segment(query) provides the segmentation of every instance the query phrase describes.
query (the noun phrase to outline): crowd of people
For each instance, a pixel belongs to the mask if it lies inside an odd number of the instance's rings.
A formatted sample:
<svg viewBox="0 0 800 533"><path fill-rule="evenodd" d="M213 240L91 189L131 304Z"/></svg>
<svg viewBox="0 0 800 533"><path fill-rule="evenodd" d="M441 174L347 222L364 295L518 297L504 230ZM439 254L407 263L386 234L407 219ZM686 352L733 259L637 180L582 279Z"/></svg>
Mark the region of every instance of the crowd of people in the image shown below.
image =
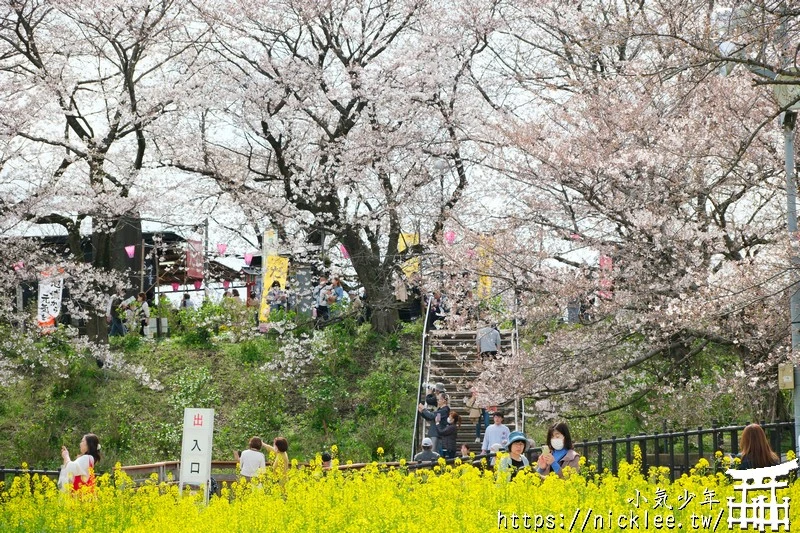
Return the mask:
<svg viewBox="0 0 800 533"><path fill-rule="evenodd" d="M476 426L476 441L481 443L480 454L472 454L468 443L463 444L460 451L462 459L472 462L483 457L488 457L490 466L495 466L497 452L507 452L497 467L501 471L508 471L513 479L517 471L535 464L535 471L543 477L553 473L562 478L568 467L578 472L580 468L580 455L575 450L568 425L564 422L557 423L548 428L546 442L541 448L541 454L534 451L534 442L521 431L512 431L503 423L505 417L502 411L496 410L491 413L494 422L485 428L483 439L480 439L480 426L483 416L479 417ZM430 422L426 436L422 441L422 451L415 455L414 461L423 462L436 462L440 457L451 459L456 457L457 433L462 418L448 406L448 397L441 382L429 389L424 403L418 403L418 412L425 419Z"/></svg>
<svg viewBox="0 0 800 533"><path fill-rule="evenodd" d="M495 423L487 427L479 455L473 453L468 443L461 446L460 457L467 464L477 463L482 457L489 457L491 466L495 466L496 452L505 451L496 469L507 474L511 480L521 471L527 469L544 477L553 474L563 478L568 471L578 473L580 469L580 455L575 449L567 422L558 422L548 428L545 442L540 448L540 453L535 451L535 443L520 431L510 431L503 423L503 412L495 411L492 415ZM288 455L289 443L285 437L279 436L274 438L271 445L255 436L249 440L247 449L240 452L236 449L232 455L239 464L239 475L247 482L267 471L267 453L271 460L269 466L277 482L283 485L287 479L290 463ZM419 413L432 422L428 435L422 439L422 451L414 456L413 461L436 463L441 456L448 459L456 458L455 449L457 432L461 417L446 406L445 392L438 392L437 408L432 419L427 415L430 411L421 402ZM57 485L63 490L94 490L96 480L95 469L101 459L99 438L92 432L83 436L79 444L80 454L73 459L65 445L61 449L62 464ZM770 467L780 463L780 456L772 450L763 428L757 424L750 424L744 428L740 441L740 451L737 468L742 470ZM329 452L322 452L321 457L323 469L330 469L332 458ZM440 423L443 412L447 417L445 425Z"/></svg>
<svg viewBox="0 0 800 533"><path fill-rule="evenodd" d="M465 404L470 410L469 418L475 425L475 442L481 444L480 453L473 453L468 443L462 444L460 451L462 459L474 462L486 456L491 466L495 466L495 457L498 452L506 453L499 465L500 471L510 471L512 479L518 470L532 466L535 472L544 477L552 473L562 478L568 468L576 472L580 470L580 455L574 448L574 442L567 422L558 422L548 428L544 444L536 451L534 442L519 431L511 431L504 423L505 414L494 406L491 411L478 406L475 392L465 399ZM449 407L449 397L442 383L428 384L424 401L418 404L418 414L429 423L426 435L421 441L422 451L416 454L413 459L420 462L436 462L440 457L451 459L456 457L457 437L462 417ZM761 468L775 465L780 462L779 456L772 450L762 427L757 424L751 424L744 428L740 444L739 469ZM485 428L481 440L481 425ZM487 423L491 416L493 424Z"/></svg>

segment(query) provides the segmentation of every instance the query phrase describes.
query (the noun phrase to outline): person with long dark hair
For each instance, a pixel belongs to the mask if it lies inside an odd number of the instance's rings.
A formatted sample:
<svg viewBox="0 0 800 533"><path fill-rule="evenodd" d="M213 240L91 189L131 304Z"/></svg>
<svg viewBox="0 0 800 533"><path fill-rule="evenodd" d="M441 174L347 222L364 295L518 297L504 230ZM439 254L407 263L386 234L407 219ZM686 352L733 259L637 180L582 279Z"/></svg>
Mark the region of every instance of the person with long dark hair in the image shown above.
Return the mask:
<svg viewBox="0 0 800 533"><path fill-rule="evenodd" d="M737 469L763 468L779 464L780 460L777 454L772 450L765 433L761 426L757 424L750 424L744 428L740 442L740 455L741 461Z"/></svg>
<svg viewBox="0 0 800 533"><path fill-rule="evenodd" d="M543 476L547 476L552 472L563 478L563 469L570 466L576 473L579 469L580 456L573 448L573 444L568 426L565 422L560 422L555 424L548 429L546 440L546 445L542 447L542 453L539 457L538 462L538 472Z"/></svg>
<svg viewBox="0 0 800 533"><path fill-rule="evenodd" d="M62 446L61 453L63 461L58 483L59 487L65 490L70 487L75 490L78 490L85 486L93 489L95 482L95 466L100 460L100 446L98 437L94 434L91 433L84 435L79 445L81 454L72 461L66 446Z"/></svg>

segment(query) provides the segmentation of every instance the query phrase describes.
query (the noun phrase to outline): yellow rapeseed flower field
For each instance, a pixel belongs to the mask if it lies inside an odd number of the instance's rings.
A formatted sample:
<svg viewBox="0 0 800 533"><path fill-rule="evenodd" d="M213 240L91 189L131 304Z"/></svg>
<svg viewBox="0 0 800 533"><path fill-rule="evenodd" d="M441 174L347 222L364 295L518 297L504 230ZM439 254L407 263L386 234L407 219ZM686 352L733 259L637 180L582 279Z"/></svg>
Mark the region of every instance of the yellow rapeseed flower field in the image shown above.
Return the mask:
<svg viewBox="0 0 800 533"><path fill-rule="evenodd" d="M0 487L0 531L5 532L183 532L207 531L272 532L317 531L344 532L416 532L430 530L477 532L494 531L699 531L728 531L728 497L738 498L731 480L722 472L731 460L718 457L716 466L702 459L690 473L670 483L667 468L654 469L642 476L639 463L621 465L617 476L584 465L581 475L573 474L561 479L553 475L543 480L534 472L521 471L512 482L506 474L460 464L410 472L405 468L387 468L376 462L363 469L343 472L336 469L324 472L320 466L292 469L284 485L270 478L271 471L249 482L223 486L220 497L212 497L207 506L198 492L179 494L177 486L152 480L138 487L119 469L100 477L94 493L72 494L60 493L52 480L36 475L20 475L7 487ZM798 501L791 509L790 520L800 525L800 483L778 491L778 496Z"/></svg>

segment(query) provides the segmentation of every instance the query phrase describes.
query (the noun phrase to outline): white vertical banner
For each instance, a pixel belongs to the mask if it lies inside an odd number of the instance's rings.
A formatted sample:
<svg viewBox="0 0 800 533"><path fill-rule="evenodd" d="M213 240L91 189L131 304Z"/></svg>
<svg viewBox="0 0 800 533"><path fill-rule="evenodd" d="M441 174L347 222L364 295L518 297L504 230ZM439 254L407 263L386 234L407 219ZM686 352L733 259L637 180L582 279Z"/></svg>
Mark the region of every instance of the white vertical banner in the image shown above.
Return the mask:
<svg viewBox="0 0 800 533"><path fill-rule="evenodd" d="M185 408L184 413L183 434L181 452L180 481L179 485L182 493L184 484L205 485L205 499L207 503L209 496L214 420L214 409Z"/></svg>
<svg viewBox="0 0 800 533"><path fill-rule="evenodd" d="M263 257L266 257L270 255L276 255L278 251L278 236L276 231L270 227L264 231L262 250Z"/></svg>
<svg viewBox="0 0 800 533"><path fill-rule="evenodd" d="M62 298L63 278L54 279L52 278L44 278L39 281L39 286L37 308L37 322L40 328L46 331L54 329L56 324L56 320L60 311Z"/></svg>

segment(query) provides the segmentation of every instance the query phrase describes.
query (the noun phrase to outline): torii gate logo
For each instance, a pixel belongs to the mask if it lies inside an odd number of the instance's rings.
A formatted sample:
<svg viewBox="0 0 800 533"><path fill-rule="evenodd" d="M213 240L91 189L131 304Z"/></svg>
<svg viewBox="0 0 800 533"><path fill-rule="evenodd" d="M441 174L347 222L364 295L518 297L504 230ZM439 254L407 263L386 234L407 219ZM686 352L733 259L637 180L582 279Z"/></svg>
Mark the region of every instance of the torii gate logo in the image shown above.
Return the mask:
<svg viewBox="0 0 800 533"><path fill-rule="evenodd" d="M728 497L728 528L733 529L734 525L738 524L740 530L749 530L751 525L758 531L764 531L767 526L773 531L779 531L782 526L784 531L790 531L789 512L789 506L790 498L784 496L780 504L777 499L776 490L787 487L787 482L776 481L778 478L787 476L790 472L798 468L798 462L795 460L769 467L744 470L736 470L730 469L725 472L741 484L734 484L734 491L741 491L741 501L736 501L734 497ZM769 500L767 501L764 494L748 498L749 492L769 490Z"/></svg>

